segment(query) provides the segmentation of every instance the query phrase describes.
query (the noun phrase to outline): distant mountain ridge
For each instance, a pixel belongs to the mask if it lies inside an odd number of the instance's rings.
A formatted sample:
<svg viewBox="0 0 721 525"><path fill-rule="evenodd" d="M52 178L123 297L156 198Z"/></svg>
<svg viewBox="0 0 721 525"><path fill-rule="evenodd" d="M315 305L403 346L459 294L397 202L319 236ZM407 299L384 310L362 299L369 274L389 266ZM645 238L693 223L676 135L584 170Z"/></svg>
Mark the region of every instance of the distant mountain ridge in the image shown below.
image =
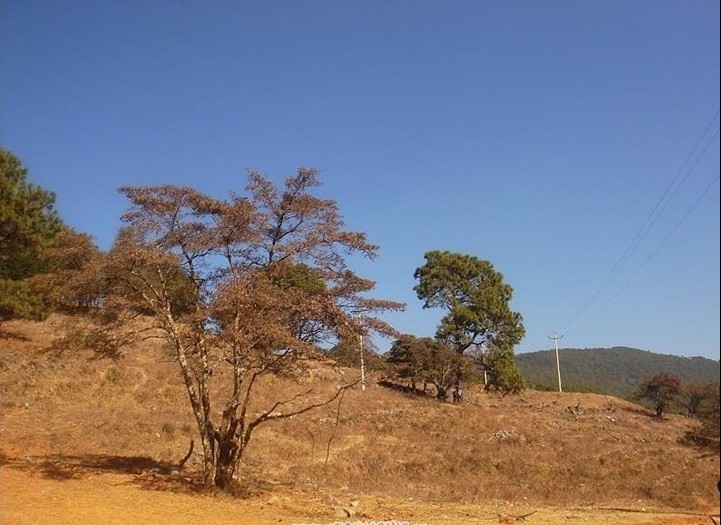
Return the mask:
<svg viewBox="0 0 721 525"><path fill-rule="evenodd" d="M653 353L649 351L626 347L584 349L570 348L559 349L559 357L563 390L571 391L583 391L605 393L627 398L632 395L641 381L654 374L662 372L670 373L678 377L685 383L718 383L721 370L719 361L701 357L685 357ZM539 389L558 389L555 353L552 349L535 352L516 354L517 365L527 380Z"/></svg>

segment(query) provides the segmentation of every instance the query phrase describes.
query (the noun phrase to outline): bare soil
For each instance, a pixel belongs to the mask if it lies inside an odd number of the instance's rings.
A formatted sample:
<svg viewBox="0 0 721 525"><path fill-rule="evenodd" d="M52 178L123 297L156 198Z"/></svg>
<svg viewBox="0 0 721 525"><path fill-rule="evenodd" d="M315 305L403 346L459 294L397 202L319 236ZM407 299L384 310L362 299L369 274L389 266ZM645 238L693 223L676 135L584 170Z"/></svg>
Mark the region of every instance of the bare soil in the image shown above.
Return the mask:
<svg viewBox="0 0 721 525"><path fill-rule="evenodd" d="M208 494L198 490L199 457L195 453L182 471L175 473L173 465L184 455L195 431L174 363L157 347L140 348L119 362L93 360L88 353L70 349L57 358L42 351L62 328L58 317L42 323L10 323L0 343L0 523L4 524L278 524L323 524L396 520L418 525L475 523L707 525L720 512L716 484L719 474L719 453L688 446L683 438L696 422L674 414L661 423L639 406L609 396L531 392L503 398L468 388L463 405L443 404L372 384L367 391L354 390L337 406L260 428L250 447L236 495ZM257 402L260 410L276 392L316 385L321 396L356 373L319 363L299 385L278 378L268 382Z"/></svg>

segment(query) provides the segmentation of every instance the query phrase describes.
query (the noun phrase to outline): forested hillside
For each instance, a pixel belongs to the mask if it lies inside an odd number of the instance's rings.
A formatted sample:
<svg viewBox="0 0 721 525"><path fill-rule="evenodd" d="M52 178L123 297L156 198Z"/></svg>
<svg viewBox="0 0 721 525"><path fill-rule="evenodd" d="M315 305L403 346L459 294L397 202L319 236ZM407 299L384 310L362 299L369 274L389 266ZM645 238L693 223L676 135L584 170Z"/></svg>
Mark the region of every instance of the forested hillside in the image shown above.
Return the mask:
<svg viewBox="0 0 721 525"><path fill-rule="evenodd" d="M629 397L641 382L650 375L662 372L670 373L678 377L686 384L719 382L720 362L701 357L685 357L658 354L647 351L625 347L613 347L611 348L577 349L569 348L559 350L559 356L563 389L569 391L589 391L606 393L623 397ZM555 354L553 350L519 354L516 357L518 366L528 381L537 388L557 389L557 376Z"/></svg>

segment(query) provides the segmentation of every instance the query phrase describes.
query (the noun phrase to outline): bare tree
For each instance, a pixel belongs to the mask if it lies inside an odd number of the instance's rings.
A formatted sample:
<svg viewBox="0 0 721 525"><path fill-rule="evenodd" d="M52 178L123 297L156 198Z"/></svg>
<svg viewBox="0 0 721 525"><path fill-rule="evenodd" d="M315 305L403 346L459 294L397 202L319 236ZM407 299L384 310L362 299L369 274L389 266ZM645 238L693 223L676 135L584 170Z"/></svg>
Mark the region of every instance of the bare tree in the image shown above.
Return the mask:
<svg viewBox="0 0 721 525"><path fill-rule="evenodd" d="M393 329L376 316L382 311L403 309L401 303L367 298L375 283L357 275L347 266L346 257L357 254L374 259L378 248L368 242L364 233L345 231L336 202L311 195L310 191L319 185L316 169L301 169L280 188L259 173L250 173L246 196L233 195L227 200L217 200L185 186L121 187L132 205L122 218L126 224L105 261L104 272L108 290L100 306L93 311L93 327L75 333L104 356L120 356L125 346L153 337L162 337L168 344L178 364L197 425L204 457L204 485L228 489L255 429L263 423L297 415L332 402L351 384L341 385L333 396L319 399L312 390L282 394L267 407L252 406L258 383L265 374L294 375L321 345L374 331L391 336ZM152 319L152 323L138 323L138 318Z"/></svg>

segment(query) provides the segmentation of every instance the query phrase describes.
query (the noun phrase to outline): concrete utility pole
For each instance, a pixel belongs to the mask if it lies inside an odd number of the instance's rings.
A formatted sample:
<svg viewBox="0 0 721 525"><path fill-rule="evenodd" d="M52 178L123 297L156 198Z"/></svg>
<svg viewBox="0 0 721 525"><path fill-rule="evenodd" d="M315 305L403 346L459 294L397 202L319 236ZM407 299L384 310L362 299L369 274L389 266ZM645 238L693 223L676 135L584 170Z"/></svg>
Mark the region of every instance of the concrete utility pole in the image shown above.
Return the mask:
<svg viewBox="0 0 721 525"><path fill-rule="evenodd" d="M561 376L560 369L559 355L558 344L558 340L563 338L563 335L557 336L555 330L552 337L548 336L549 338L554 340L555 353L557 369L558 383L558 392L562 392Z"/></svg>
<svg viewBox="0 0 721 525"><path fill-rule="evenodd" d="M480 346L482 360L483 366L484 384L484 388L488 386L487 367L487 351L485 343L481 343Z"/></svg>
<svg viewBox="0 0 721 525"><path fill-rule="evenodd" d="M363 349L363 336L362 334L359 336L360 340L360 358L361 380L361 387L362 391L366 391L365 376L364 356Z"/></svg>

